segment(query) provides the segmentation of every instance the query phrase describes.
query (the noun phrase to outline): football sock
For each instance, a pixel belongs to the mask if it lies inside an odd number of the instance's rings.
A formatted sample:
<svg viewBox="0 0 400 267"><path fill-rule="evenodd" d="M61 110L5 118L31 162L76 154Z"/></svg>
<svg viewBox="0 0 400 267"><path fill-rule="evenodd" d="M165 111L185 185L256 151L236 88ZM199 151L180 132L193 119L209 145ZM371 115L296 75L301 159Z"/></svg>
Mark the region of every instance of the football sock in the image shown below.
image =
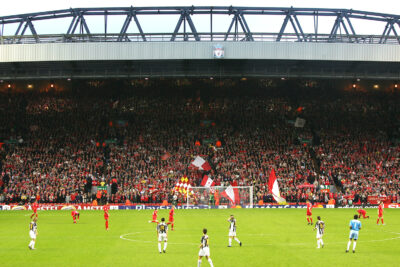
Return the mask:
<svg viewBox="0 0 400 267"><path fill-rule="evenodd" d="M208 261L211 267L213 267L213 263L210 257L208 260Z"/></svg>
<svg viewBox="0 0 400 267"><path fill-rule="evenodd" d="M232 243L232 239L230 238L229 238L229 245L230 247Z"/></svg>
<svg viewBox="0 0 400 267"><path fill-rule="evenodd" d="M317 239L317 248L320 248L320 241L321 240Z"/></svg>
<svg viewBox="0 0 400 267"><path fill-rule="evenodd" d="M379 217L377 220L377 224L379 224Z"/></svg>
<svg viewBox="0 0 400 267"><path fill-rule="evenodd" d="M174 229L174 223L171 224L171 229Z"/></svg>
<svg viewBox="0 0 400 267"><path fill-rule="evenodd" d="M347 251L350 249L351 241L348 241L347 247Z"/></svg>
<svg viewBox="0 0 400 267"><path fill-rule="evenodd" d="M237 237L233 238L236 239L234 240L238 242L236 243L240 243L239 239Z"/></svg>
<svg viewBox="0 0 400 267"><path fill-rule="evenodd" d="M29 247L32 247L33 241L31 240L29 244Z"/></svg>
<svg viewBox="0 0 400 267"><path fill-rule="evenodd" d="M35 244L35 241L32 241L32 243L31 247L34 248Z"/></svg>
<svg viewBox="0 0 400 267"><path fill-rule="evenodd" d="M108 229L108 221L105 222L106 229Z"/></svg>
<svg viewBox="0 0 400 267"><path fill-rule="evenodd" d="M311 218L310 217L311 223L313 223L313 219Z"/></svg>
<svg viewBox="0 0 400 267"><path fill-rule="evenodd" d="M320 239L320 243L323 247L324 244L322 239Z"/></svg>
<svg viewBox="0 0 400 267"><path fill-rule="evenodd" d="M309 224L310 222L309 218L308 217L307 220Z"/></svg>
<svg viewBox="0 0 400 267"><path fill-rule="evenodd" d="M384 221L382 217L381 220L382 224L384 224Z"/></svg>
<svg viewBox="0 0 400 267"><path fill-rule="evenodd" d="M165 242L164 245L164 250L166 250L167 246L167 242Z"/></svg>
<svg viewBox="0 0 400 267"><path fill-rule="evenodd" d="M158 249L161 254L161 243L158 243Z"/></svg>
<svg viewBox="0 0 400 267"><path fill-rule="evenodd" d="M197 266L200 267L201 265L202 260L200 259L199 258Z"/></svg>
<svg viewBox="0 0 400 267"><path fill-rule="evenodd" d="M355 250L356 246L356 241L354 241L353 244L353 252Z"/></svg>

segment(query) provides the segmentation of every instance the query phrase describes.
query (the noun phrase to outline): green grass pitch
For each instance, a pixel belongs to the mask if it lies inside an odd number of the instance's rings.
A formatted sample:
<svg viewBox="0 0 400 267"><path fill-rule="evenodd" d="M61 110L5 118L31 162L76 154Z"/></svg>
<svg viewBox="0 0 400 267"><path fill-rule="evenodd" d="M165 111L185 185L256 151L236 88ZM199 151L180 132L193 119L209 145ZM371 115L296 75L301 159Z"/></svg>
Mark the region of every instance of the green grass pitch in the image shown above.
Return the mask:
<svg viewBox="0 0 400 267"><path fill-rule="evenodd" d="M205 226L209 232L211 257L216 267L223 266L336 266L398 266L400 258L400 211L385 209L386 226L376 226L376 209L367 209L370 219L361 219L362 226L355 254L345 252L349 231L348 223L356 211L352 209L313 209L314 221L319 214L326 223L326 232L324 236L325 248L317 250L314 227L307 225L305 217L305 209L232 209L228 210L176 210L175 221L175 231L169 231L167 254L158 254L155 224L147 222L151 219L152 210L124 210L110 211L110 231L104 231L103 211L80 211L81 217L78 224L73 224L69 211L39 211L38 234L35 251L28 250L30 211L0 211L0 266L186 266L197 266L197 259L202 230ZM232 248L228 248L228 216L233 213L237 220L237 227L238 238L244 243L241 248L234 240ZM168 210L159 210L159 217L168 218ZM203 258L202 266L209 266L208 262Z"/></svg>

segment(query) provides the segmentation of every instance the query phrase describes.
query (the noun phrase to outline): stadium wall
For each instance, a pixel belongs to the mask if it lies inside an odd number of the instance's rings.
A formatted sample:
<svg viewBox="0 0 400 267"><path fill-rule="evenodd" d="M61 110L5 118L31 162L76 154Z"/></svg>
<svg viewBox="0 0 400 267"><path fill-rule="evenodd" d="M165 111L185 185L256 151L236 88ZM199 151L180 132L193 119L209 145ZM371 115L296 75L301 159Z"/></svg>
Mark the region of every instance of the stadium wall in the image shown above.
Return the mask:
<svg viewBox="0 0 400 267"><path fill-rule="evenodd" d="M360 61L383 62L400 62L400 45L376 44L327 43L295 42L222 42L218 43L212 42L116 42L104 43L89 42L85 43L57 43L0 45L0 63L15 62L43 62L66 61L97 61L120 60L174 60L213 59L213 53L214 45L221 44L225 52L224 59L230 59L303 60L326 61Z"/></svg>

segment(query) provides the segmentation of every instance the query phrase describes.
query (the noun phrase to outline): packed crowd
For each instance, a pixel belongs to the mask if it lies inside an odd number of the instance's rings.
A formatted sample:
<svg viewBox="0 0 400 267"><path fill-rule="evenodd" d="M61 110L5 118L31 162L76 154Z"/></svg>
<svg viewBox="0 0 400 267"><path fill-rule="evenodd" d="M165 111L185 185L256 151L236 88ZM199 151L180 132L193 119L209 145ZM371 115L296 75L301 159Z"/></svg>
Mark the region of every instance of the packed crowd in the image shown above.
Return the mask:
<svg viewBox="0 0 400 267"><path fill-rule="evenodd" d="M308 90L306 95L302 90L287 90L281 93L258 92L251 96L242 96L244 89L236 89L229 96L202 95L202 91L195 91L189 96L173 95L169 96L137 95L131 92L118 97L103 96L37 95L29 97L9 94L0 96L0 142L4 143L0 149L0 203L23 203L37 200L42 203L81 202L88 203L99 197L93 189L97 186L108 186L108 194L101 196L103 200L115 203L160 203L164 200L171 202L176 181L183 176L188 176L193 186L199 186L204 173L188 167L194 157L200 155L211 164L212 169L208 175L212 177L217 185L252 185L254 189L254 202L273 202L268 186L268 179L271 168L275 169L282 195L289 202L304 202L308 199L326 204L331 198L344 205L349 201L366 203L368 196L386 196L390 202L399 202L400 148L396 133L400 119L400 95L352 93L331 94L318 88ZM305 126L297 125L297 118L305 119Z"/></svg>

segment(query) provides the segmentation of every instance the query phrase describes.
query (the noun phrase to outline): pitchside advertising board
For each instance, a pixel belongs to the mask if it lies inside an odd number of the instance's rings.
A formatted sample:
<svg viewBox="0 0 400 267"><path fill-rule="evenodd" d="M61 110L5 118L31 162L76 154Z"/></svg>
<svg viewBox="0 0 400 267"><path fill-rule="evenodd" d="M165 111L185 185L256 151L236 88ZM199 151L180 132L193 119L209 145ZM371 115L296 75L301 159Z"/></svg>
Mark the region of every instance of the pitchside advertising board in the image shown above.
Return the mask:
<svg viewBox="0 0 400 267"><path fill-rule="evenodd" d="M305 209L307 205L280 205L266 204L264 205L248 205L231 207L227 205L212 206L206 205L200 205L180 206L174 207L177 209L217 209L240 208L270 209L285 209L289 208L298 209ZM89 204L59 205L61 204L40 204L38 210L70 210L74 209L81 210L103 210L103 206L96 206ZM166 209L171 209L172 206L142 205L110 205L110 210L143 210ZM378 205L348 205L344 206L324 205L314 205L314 208L345 208L343 209L377 208ZM29 205L0 205L0 210L5 211L32 210L32 207ZM400 204L396 203L390 204L384 204L384 208L400 208Z"/></svg>

